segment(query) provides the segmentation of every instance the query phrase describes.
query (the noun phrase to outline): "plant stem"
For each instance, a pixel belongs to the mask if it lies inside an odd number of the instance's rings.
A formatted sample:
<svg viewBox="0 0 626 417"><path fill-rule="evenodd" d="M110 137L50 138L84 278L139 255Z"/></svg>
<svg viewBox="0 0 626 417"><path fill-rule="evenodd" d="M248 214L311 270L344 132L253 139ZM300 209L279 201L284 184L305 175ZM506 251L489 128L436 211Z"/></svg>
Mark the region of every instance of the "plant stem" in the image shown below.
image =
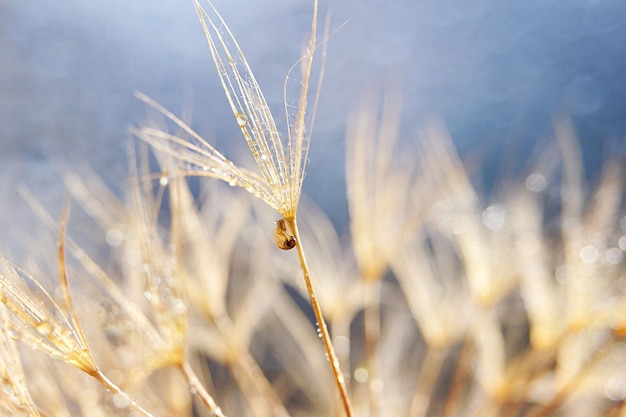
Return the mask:
<svg viewBox="0 0 626 417"><path fill-rule="evenodd" d="M225 417L220 408L212 397L207 391L193 370L189 363L185 360L180 364L180 368L191 389L195 392L210 412L217 417Z"/></svg>
<svg viewBox="0 0 626 417"><path fill-rule="evenodd" d="M346 416L351 417L354 415L342 372L337 358L332 343L326 324L311 281L308 265L305 256L295 217L292 219L284 219L294 235L296 239L296 247L300 262L307 290L320 334L322 339L334 378L339 392Z"/></svg>
<svg viewBox="0 0 626 417"><path fill-rule="evenodd" d="M138 412L142 415L146 417L153 417L153 415L139 405L136 401L132 399L124 392L114 383L110 380L99 370L95 372L89 374L94 378L102 384L111 392L115 394L119 394L127 398L129 402L129 407L134 410Z"/></svg>

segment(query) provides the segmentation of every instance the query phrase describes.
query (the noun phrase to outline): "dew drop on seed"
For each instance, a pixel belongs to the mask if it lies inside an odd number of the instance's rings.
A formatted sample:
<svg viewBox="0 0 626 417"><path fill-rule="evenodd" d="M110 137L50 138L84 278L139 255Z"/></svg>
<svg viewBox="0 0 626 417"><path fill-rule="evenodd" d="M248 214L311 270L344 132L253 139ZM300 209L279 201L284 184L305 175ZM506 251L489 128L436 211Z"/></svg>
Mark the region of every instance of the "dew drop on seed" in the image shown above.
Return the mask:
<svg viewBox="0 0 626 417"><path fill-rule="evenodd" d="M547 186L547 182L546 178L542 175L538 173L531 173L526 179L526 186L529 191L536 193L542 192Z"/></svg>
<svg viewBox="0 0 626 417"><path fill-rule="evenodd" d="M613 378L608 381L605 385L604 390L606 396L610 399L614 401L622 401L626 396L626 384L622 378L616 377L618 378Z"/></svg>
<svg viewBox="0 0 626 417"><path fill-rule="evenodd" d="M44 336L48 336L51 333L52 329L52 325L47 321L42 321L35 325L37 330L40 334Z"/></svg>
<svg viewBox="0 0 626 417"><path fill-rule="evenodd" d="M167 177L164 176L160 178L159 182L161 186L166 186L168 184L169 180Z"/></svg>
<svg viewBox="0 0 626 417"><path fill-rule="evenodd" d="M589 245L587 245L580 249L579 254L580 258L586 263L593 263L598 259L599 253L598 249L596 247Z"/></svg>
<svg viewBox="0 0 626 417"><path fill-rule="evenodd" d="M152 300L152 296L151 292L147 291L146 290L143 294L144 299L148 301L150 301Z"/></svg>
<svg viewBox="0 0 626 417"><path fill-rule="evenodd" d="M189 391L191 395L196 395L197 393L197 389L195 387L191 386L190 385Z"/></svg>
<svg viewBox="0 0 626 417"><path fill-rule="evenodd" d="M357 382L362 383L366 383L369 379L369 372L364 368L357 368L354 372L354 378Z"/></svg>
<svg viewBox="0 0 626 417"><path fill-rule="evenodd" d="M124 237L122 232L118 229L111 229L106 232L105 239L108 245L112 247L114 247L119 246L122 242Z"/></svg>
<svg viewBox="0 0 626 417"><path fill-rule="evenodd" d="M624 253L618 248L610 248L606 251L605 256L605 258L608 263L614 265L621 263L624 257Z"/></svg>
<svg viewBox="0 0 626 417"><path fill-rule="evenodd" d="M238 123L240 128L242 128L242 129L246 127L248 123L248 120L245 114L241 113L237 113L236 115L236 119Z"/></svg>
<svg viewBox="0 0 626 417"><path fill-rule="evenodd" d="M129 406L130 402L128 395L124 393L118 392L113 395L113 402L116 408L123 409L127 408Z"/></svg>

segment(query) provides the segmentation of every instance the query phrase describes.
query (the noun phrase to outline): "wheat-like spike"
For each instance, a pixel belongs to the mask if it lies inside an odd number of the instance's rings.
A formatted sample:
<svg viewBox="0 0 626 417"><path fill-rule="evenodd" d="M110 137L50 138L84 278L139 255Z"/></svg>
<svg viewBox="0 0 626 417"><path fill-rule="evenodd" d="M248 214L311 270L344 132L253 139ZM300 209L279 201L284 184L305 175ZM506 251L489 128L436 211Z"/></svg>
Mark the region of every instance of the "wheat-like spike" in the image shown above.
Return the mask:
<svg viewBox="0 0 626 417"><path fill-rule="evenodd" d="M276 125L262 92L239 46L227 25L212 4L208 1L209 9L203 8L198 1L193 0L223 87L239 126L258 166L263 176L274 193L283 197L284 203L289 204L288 186L293 179L290 175L283 145L280 139Z"/></svg>
<svg viewBox="0 0 626 417"><path fill-rule="evenodd" d="M2 301L18 320L14 327L17 336L22 340L33 347L74 366L91 375L97 373L97 367L87 347L83 342L82 338L78 336L69 319L40 283L24 271L4 258L0 258L0 296Z"/></svg>

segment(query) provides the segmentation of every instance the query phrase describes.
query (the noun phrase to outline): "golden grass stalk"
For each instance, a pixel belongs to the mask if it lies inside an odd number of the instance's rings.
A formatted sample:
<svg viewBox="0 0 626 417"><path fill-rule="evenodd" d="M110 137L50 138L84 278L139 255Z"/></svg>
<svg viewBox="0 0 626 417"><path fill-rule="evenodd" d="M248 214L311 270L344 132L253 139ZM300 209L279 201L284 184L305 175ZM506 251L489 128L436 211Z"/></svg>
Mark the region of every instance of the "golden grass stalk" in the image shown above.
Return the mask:
<svg viewBox="0 0 626 417"><path fill-rule="evenodd" d="M175 157L184 163L182 174L214 177L243 188L265 202L282 215L288 231L281 227L282 223L277 224L277 237L285 239L283 244L278 240L277 245L284 249L292 249L291 237L295 238L299 258L310 300L346 414L351 417L352 410L345 383L311 280L297 226L296 215L307 162L312 123L315 115L317 96L307 125L308 90L313 64L313 57L316 47L317 11L317 1L314 2L312 29L307 49L303 56L290 70L287 79L294 68L300 63L302 70L299 106L292 119L287 109L286 86L285 96L288 130L288 138L286 146L281 140L272 115L260 88L236 40L217 11L209 1L206 10L197 0L193 0L223 87L238 124L255 161L260 171L260 175L236 166L172 113L144 95L137 96L158 110L178 126L188 139L152 128L145 127L136 131L137 136L165 153ZM320 84L323 77L323 71L319 77Z"/></svg>
<svg viewBox="0 0 626 417"><path fill-rule="evenodd" d="M0 299L13 314L14 321L6 324L15 338L22 341L30 346L79 369L98 381L113 393L118 394L128 399L129 407L145 416L151 416L151 414L125 393L105 375L96 364L90 351L71 299L65 270L64 249L64 227L61 227L59 241L59 270L64 304L71 317L68 318L64 311L53 299L38 281L8 260L0 258Z"/></svg>
<svg viewBox="0 0 626 417"><path fill-rule="evenodd" d="M126 207L92 177L90 182L99 190L102 206L118 207L112 214L106 211L91 212L95 220L99 222L104 230L114 230L124 236L123 240L141 267L128 267L126 262L122 263L127 281L140 282L143 286L139 291L142 299L149 298L153 323L114 281L68 237L69 246L86 270L97 279L121 311L121 317L111 317L104 326L125 330L128 334L121 333L120 339L138 337L146 344L139 348L144 356L140 369L134 369L130 378L140 381L156 369L165 366L173 366L179 369L198 398L218 417L224 416L217 404L204 388L188 363L185 353L186 311L180 288L182 284L171 261L172 256L164 246L158 233L157 217L162 193L153 198L151 190L141 189L145 183L138 180L139 170L135 156L134 149L129 150L129 164L132 177L130 195L130 204ZM79 175L69 172L66 176L66 183L73 196L87 207L94 206L95 199ZM59 247L59 267L63 290L62 294L66 305L72 305L65 269L64 248L65 237ZM54 222L27 190L20 190L22 194L48 226L54 227ZM126 397L107 377L100 372L94 376L110 390ZM61 220L61 230L65 236L66 217L65 213ZM79 326L77 317L72 314L72 324ZM129 400L131 406L136 406L135 400Z"/></svg>

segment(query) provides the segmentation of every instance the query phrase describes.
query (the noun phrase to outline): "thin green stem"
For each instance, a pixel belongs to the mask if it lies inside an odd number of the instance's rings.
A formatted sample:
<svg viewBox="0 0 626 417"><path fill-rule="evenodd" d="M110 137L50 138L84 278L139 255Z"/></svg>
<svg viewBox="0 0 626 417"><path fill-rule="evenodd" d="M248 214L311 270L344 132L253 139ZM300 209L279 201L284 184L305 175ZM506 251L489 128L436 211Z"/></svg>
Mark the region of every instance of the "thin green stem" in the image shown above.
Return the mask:
<svg viewBox="0 0 626 417"><path fill-rule="evenodd" d="M323 342L330 365L341 399L345 413L347 417L353 417L354 413L352 407L348 394L343 374L340 368L339 361L336 356L326 324L312 284L308 266L304 252L295 217L292 219L284 219L294 235L296 239L296 247L299 258L307 290L320 334Z"/></svg>

